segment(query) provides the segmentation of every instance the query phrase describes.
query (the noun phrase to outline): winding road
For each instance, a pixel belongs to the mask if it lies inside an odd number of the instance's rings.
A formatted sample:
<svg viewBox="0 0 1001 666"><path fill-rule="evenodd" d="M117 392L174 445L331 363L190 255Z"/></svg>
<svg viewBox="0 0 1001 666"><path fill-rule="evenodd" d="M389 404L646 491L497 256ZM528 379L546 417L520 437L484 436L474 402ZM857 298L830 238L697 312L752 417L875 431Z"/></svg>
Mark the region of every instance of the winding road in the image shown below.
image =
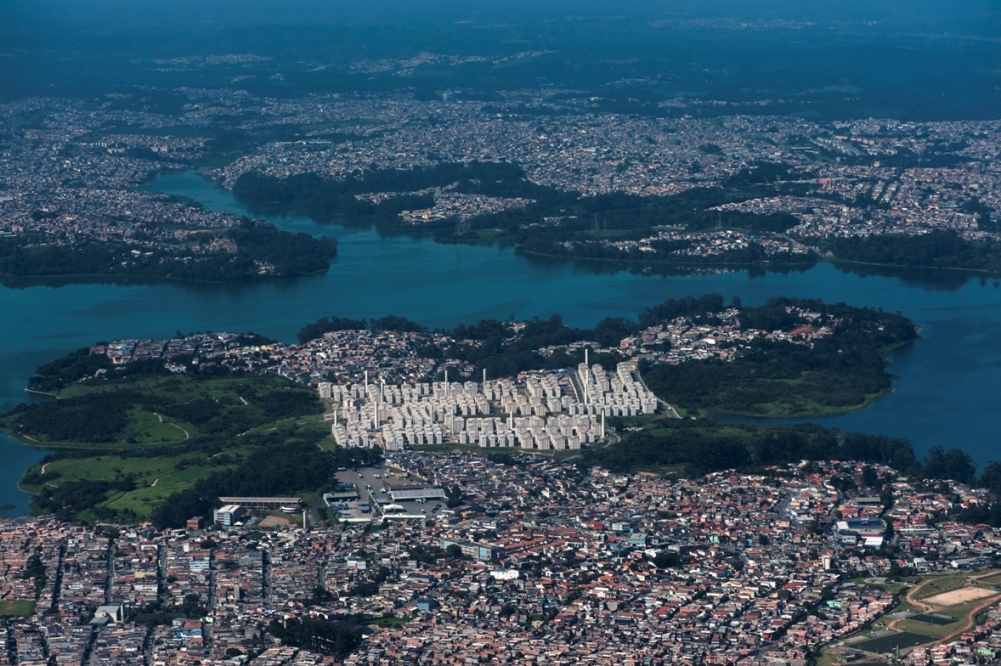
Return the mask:
<svg viewBox="0 0 1001 666"><path fill-rule="evenodd" d="M922 645L918 647L928 648L951 641L976 626L976 617L986 609L998 603L1001 598L1001 592L985 599L967 613L961 625L944 637ZM929 578L908 591L904 598L907 603L920 609L922 613L933 613L941 608L926 603L915 598L915 596L922 588L936 580L936 578ZM998 570L992 570L983 574L969 577L967 584L974 581L998 575ZM898 618L887 625L888 629L898 630L896 625L907 618Z"/></svg>

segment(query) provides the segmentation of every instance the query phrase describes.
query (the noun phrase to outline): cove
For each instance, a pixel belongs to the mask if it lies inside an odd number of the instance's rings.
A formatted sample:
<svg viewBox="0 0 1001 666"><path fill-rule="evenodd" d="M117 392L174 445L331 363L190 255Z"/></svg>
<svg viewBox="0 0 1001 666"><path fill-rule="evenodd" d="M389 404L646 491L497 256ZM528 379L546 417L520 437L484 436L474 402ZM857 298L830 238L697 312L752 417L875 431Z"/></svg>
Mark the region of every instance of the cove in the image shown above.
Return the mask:
<svg viewBox="0 0 1001 666"><path fill-rule="evenodd" d="M39 462L53 450L38 447L26 446L0 431L0 457L4 461L0 468L0 506L14 505L13 509L0 511L0 518L10 518L27 515L29 511L30 494L20 490L17 485L24 471Z"/></svg>
<svg viewBox="0 0 1001 666"><path fill-rule="evenodd" d="M528 318L559 313L570 326L591 326L606 315L634 317L644 308L667 299L715 292L756 305L775 295L810 297L902 312L922 327L922 340L891 354L896 391L864 411L812 421L847 431L861 430L911 439L919 456L935 445L963 448L981 465L1001 457L994 426L998 399L993 388L1001 384L1001 290L989 280L955 278L950 282L920 282L905 276L860 275L823 263L806 272L751 277L745 272L667 277L605 267L602 272L568 262L531 259L510 248L437 244L428 237L382 236L373 229L322 223L300 216L262 216L282 229L339 238L338 254L327 274L267 283L212 285L175 283L38 285L0 290L0 409L8 410L20 402L42 399L23 390L36 366L96 341L130 337L165 338L177 331L252 331L291 343L302 324L330 315L358 318L399 314L431 327L448 327L485 318ZM161 176L145 189L189 197L210 209L250 215L235 197L194 171Z"/></svg>

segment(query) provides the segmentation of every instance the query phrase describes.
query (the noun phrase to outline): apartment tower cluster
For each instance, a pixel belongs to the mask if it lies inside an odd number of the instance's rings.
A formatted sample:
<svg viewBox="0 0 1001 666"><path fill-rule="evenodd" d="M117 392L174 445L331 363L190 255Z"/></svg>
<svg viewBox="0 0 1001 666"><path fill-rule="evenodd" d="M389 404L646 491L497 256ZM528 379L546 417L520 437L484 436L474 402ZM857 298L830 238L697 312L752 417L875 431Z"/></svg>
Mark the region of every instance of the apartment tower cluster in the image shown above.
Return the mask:
<svg viewBox="0 0 1001 666"><path fill-rule="evenodd" d="M632 416L656 413L659 400L638 380L635 362L618 363L615 372L608 372L600 365L580 364L576 371L544 371L491 381L484 377L482 382L449 382L446 373L444 382L396 385L369 382L367 376L364 384L319 383L320 398L334 401L332 433L337 444L346 447L380 447L388 451L401 451L407 446L455 443L491 448L513 448L541 450L579 449L582 445L605 438L605 416Z"/></svg>

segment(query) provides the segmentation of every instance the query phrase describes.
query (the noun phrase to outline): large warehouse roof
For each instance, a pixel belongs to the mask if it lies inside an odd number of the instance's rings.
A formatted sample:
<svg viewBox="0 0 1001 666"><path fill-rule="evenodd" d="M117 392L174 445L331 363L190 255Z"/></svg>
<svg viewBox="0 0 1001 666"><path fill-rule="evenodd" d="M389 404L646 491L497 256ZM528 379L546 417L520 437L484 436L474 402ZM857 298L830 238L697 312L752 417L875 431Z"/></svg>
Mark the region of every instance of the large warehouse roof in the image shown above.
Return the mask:
<svg viewBox="0 0 1001 666"><path fill-rule="evenodd" d="M390 493L394 502L402 501L406 501L418 499L447 499L445 492L440 488L420 488L416 489L395 490Z"/></svg>

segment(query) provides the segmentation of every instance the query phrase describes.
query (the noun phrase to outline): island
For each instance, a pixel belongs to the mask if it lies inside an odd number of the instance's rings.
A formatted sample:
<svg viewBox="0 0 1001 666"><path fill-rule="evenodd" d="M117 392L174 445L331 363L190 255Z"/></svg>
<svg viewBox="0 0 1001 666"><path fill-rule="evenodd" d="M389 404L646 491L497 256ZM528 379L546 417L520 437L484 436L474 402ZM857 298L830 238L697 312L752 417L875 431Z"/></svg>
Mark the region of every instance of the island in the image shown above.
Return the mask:
<svg viewBox="0 0 1001 666"><path fill-rule="evenodd" d="M888 351L918 338L914 324L900 315L813 300L777 298L755 308L714 295L666 302L643 311L638 321L607 317L589 331L566 326L559 316L527 322L484 321L447 331L428 331L416 323L394 315L369 321L330 317L303 327L297 344L282 344L255 334L198 333L167 340L123 340L98 343L40 367L28 386L60 399L18 408L0 417L0 425L26 443L64 449L25 474L21 487L36 494L32 507L71 520L150 520L162 526L182 526L188 514L208 512L213 496L269 495L305 492L323 485L322 462L332 452L344 465L371 462L370 452L398 450L411 445L460 445L534 452L583 451L585 461L594 442L605 441L618 420L664 414L674 418L728 413L767 416L816 415L861 408L893 389L885 368ZM426 432L407 425L409 417L378 409L368 432L358 429L367 417L356 401L378 385L389 405L402 405L423 392L444 402ZM665 444L656 464L684 462L705 465L707 472L752 462L788 462L787 458L733 456L724 445L709 447L719 458L697 456L695 438L678 453ZM746 427L738 438L740 449L754 450L757 436L784 438L796 428ZM828 456L841 439L828 433L816 457ZM795 452L814 446L795 439L774 449ZM479 414L499 419L480 423Z"/></svg>

